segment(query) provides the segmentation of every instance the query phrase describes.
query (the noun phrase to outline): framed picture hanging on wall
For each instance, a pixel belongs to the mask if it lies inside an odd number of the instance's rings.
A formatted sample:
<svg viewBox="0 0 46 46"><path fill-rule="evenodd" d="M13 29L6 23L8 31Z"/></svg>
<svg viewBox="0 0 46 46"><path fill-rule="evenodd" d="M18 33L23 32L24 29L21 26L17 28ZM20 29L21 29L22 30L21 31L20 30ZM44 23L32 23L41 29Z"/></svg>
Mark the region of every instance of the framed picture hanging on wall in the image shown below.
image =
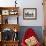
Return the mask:
<svg viewBox="0 0 46 46"><path fill-rule="evenodd" d="M35 8L24 8L23 11L23 19L28 20L36 20L37 18L37 9Z"/></svg>

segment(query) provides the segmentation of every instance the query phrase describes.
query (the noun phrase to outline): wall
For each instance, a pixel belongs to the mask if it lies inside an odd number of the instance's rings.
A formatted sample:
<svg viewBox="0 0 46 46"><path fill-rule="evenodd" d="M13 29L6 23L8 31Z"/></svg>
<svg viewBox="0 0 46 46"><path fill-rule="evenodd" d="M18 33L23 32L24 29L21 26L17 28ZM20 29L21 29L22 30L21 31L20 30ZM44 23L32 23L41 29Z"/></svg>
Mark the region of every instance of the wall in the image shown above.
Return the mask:
<svg viewBox="0 0 46 46"><path fill-rule="evenodd" d="M20 16L21 15L19 19L20 25L25 26L43 26L43 19L44 15L43 17L43 11L42 0L31 0L27 1L29 0L23 0L25 1L22 0L20 1L19 1L21 6L20 7L20 8L21 9L22 9L22 10L21 10L20 10ZM23 8L37 8L37 20L23 20L23 15Z"/></svg>
<svg viewBox="0 0 46 46"><path fill-rule="evenodd" d="M19 16L20 14L19 18L19 22L20 26L43 26L44 23L43 22L44 19L42 18L44 17L43 14L43 9L42 2L44 1L40 0L20 0L22 1L18 0L17 1L18 5L16 6L19 6ZM37 8L37 20L24 20L23 17L23 8ZM9 6L7 7L11 6L15 6L15 5L14 1L16 0L12 1L14 0L8 0L10 1L6 0L0 0L0 6L4 7L5 5L5 7ZM9 18L9 20L10 20L10 19Z"/></svg>

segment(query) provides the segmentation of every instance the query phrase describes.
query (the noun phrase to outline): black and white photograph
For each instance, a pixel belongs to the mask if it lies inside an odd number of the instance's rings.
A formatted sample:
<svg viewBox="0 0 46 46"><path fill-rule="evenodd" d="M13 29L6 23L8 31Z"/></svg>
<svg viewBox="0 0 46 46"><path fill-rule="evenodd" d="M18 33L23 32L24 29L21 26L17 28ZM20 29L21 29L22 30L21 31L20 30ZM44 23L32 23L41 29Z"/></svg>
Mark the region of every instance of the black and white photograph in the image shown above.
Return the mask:
<svg viewBox="0 0 46 46"><path fill-rule="evenodd" d="M37 9L35 8L24 8L23 11L23 19L32 20L36 19L37 17Z"/></svg>

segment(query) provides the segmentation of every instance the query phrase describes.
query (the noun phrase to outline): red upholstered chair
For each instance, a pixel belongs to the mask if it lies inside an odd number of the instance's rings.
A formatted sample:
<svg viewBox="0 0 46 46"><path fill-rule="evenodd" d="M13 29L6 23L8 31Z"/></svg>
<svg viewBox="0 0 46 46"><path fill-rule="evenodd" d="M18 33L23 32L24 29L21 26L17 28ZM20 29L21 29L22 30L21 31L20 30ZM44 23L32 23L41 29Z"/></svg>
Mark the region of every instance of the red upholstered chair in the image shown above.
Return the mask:
<svg viewBox="0 0 46 46"><path fill-rule="evenodd" d="M37 42L34 46L40 46L41 46L41 45L38 40L37 37L37 36L33 29L32 28L28 28L25 33L23 38L22 39L21 46L28 46L27 44L25 41L27 40L25 39L28 39L32 37L32 36L36 38ZM32 46L34 45L28 45L31 46Z"/></svg>

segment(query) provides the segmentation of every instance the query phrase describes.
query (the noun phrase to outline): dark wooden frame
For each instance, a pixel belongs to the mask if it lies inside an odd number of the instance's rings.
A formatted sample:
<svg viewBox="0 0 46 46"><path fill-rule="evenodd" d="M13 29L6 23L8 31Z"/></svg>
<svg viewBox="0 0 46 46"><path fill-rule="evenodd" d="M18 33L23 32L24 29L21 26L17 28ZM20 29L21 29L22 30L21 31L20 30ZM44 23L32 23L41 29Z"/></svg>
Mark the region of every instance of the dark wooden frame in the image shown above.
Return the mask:
<svg viewBox="0 0 46 46"><path fill-rule="evenodd" d="M36 20L37 18L37 9L35 8L23 8L23 19L26 20ZM25 18L25 10L35 10L35 18Z"/></svg>

